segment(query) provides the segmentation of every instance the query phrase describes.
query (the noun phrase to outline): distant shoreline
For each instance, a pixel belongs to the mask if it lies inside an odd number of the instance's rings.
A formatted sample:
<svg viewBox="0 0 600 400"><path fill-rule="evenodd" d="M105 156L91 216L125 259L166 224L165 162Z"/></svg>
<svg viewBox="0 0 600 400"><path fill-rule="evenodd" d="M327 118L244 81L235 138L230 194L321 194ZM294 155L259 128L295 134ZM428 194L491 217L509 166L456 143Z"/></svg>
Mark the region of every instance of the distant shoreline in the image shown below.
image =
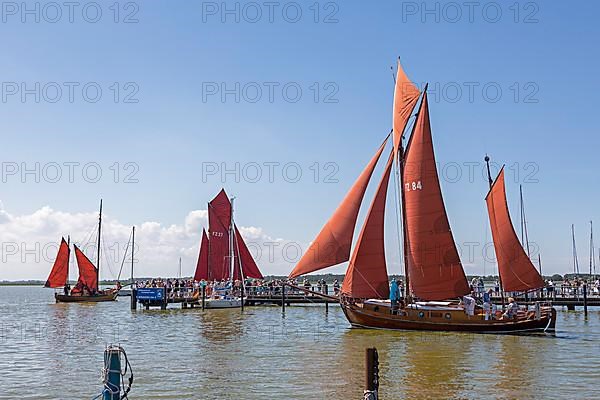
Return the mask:
<svg viewBox="0 0 600 400"><path fill-rule="evenodd" d="M46 281L38 280L25 280L9 281L5 280L0 282L0 286L44 286ZM345 276L342 274L316 274L314 275L308 275L309 279L311 282L323 279L329 283L333 282L334 280L343 281ZM576 274L569 273L564 275L556 274L549 276L543 276L545 280L551 279L556 282L564 281L564 278L572 279ZM102 280L99 285L106 286L116 285L116 280ZM286 279L288 277L282 276L265 276L265 281ZM496 276L485 276L483 278L484 282L494 282L499 278ZM143 281L147 280L158 279L158 277L140 277L134 279L137 281ZM590 279L595 280L594 276L590 277L589 274L579 274L578 277L585 279ZM402 275L390 275L389 279L396 278L405 279ZM130 281L128 278L120 281L125 284ZM179 279L172 277L162 277L162 279ZM181 279L187 280L192 279L192 277L182 277ZM467 276L469 283L474 276ZM77 281L70 281L71 286L75 285Z"/></svg>

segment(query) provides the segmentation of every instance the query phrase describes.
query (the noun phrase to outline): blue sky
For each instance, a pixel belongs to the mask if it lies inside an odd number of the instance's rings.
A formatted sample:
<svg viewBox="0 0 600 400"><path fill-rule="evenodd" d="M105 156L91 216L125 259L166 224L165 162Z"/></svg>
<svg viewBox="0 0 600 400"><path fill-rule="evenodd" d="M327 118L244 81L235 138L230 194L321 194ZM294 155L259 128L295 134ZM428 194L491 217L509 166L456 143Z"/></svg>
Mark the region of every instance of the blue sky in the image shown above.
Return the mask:
<svg viewBox="0 0 600 400"><path fill-rule="evenodd" d="M485 202L486 184L481 175L481 161L487 151L496 162L514 166L507 175L509 201L514 221L518 225L518 184L524 184L530 239L540 244L546 272L568 272L571 268L570 224L577 224L580 264L587 266L589 220L600 221L597 204L599 194L595 154L599 144L594 107L599 87L597 45L600 29L595 20L600 7L593 2L475 2L472 17L462 3L378 1L375 5L357 1L319 2L317 18L313 2L275 2L272 23L265 3L238 3L238 15L224 13L223 4L235 11L236 2L149 1L119 4L118 24L110 2L98 2L103 17L93 24L94 11L80 2L70 23L67 9L55 24L53 9L40 9L40 21L20 10L4 9L0 25L2 54L1 151L4 176L1 184L0 199L6 212L14 216L31 215L44 206L67 213L94 212L99 198L105 198L106 212L125 226L154 220L166 227L181 223L191 210L202 210L223 185L237 200L239 225L261 228L268 236L306 244L312 240L390 128L393 85L390 69L399 55L409 77L419 84L430 82L430 105L435 147L445 178L442 184L450 220L457 243L490 241ZM239 183L234 176L202 176L213 165L231 167L240 164ZM81 166L91 163L103 173L97 184L82 175ZM102 89L102 96L96 104L83 99L82 86ZM303 175L297 183L281 176L284 164L293 173L299 165ZM54 162L61 166L62 178L52 184L42 170L49 174ZM465 261L467 273L483 273L482 260ZM40 82L39 103L31 93L22 100L22 84L36 92L35 83ZM221 100L221 85L233 90L239 82L239 103L231 93ZM281 91L285 87L303 90L297 103ZM252 183L241 171L251 174L258 163L264 175ZM72 184L66 177L68 162L78 162ZM265 266L266 272L284 273L290 265ZM72 103L68 99L66 82L77 82ZM22 177L22 167L33 168L38 161L41 171ZM53 81L64 90L56 104L53 100ZM274 163L274 180L270 183L266 163ZM136 183L125 183L125 174L135 172ZM469 165L474 165L477 179L468 179ZM256 86L262 88L262 96L254 103ZM273 101L269 101L268 85L275 87ZM15 164L19 167L15 175L5 175ZM338 183L324 182L329 172ZM220 92L208 95L207 89L217 87ZM254 24L257 7L263 15ZM298 6L303 13L293 24ZM127 15L139 22L123 23ZM458 165L462 176L454 180ZM468 87L475 87L470 99Z"/></svg>

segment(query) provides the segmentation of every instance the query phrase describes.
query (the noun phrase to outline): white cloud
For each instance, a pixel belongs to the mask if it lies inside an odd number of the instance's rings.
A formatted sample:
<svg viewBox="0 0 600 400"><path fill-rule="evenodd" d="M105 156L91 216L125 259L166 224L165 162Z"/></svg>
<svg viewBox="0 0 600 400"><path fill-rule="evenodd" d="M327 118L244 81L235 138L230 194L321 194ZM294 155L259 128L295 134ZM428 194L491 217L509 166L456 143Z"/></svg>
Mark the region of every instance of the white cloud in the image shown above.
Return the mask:
<svg viewBox="0 0 600 400"><path fill-rule="evenodd" d="M15 216L6 211L0 201L0 255L2 263L0 269L0 280L46 279L54 260L61 237L70 235L71 241L80 245L91 259L95 260L95 238L97 226L97 212L81 213L70 213L55 210L46 205L30 214ZM180 224L165 225L155 221L146 221L138 223L136 227L136 263L135 268L137 276L176 276L179 270L178 261L182 257L183 274L187 276L193 274L197 259L202 228L208 225L208 210L193 210L186 215ZM297 251L305 247L283 239L276 239L266 234L262 228L254 226L247 227L239 226L240 232L245 239L259 266L265 275L286 275L298 259ZM131 234L131 228L106 213L103 217L103 256L101 262L101 278L116 278ZM130 273L129 261L126 261L123 274L125 279ZM71 267L71 279L76 279L76 267L73 261Z"/></svg>

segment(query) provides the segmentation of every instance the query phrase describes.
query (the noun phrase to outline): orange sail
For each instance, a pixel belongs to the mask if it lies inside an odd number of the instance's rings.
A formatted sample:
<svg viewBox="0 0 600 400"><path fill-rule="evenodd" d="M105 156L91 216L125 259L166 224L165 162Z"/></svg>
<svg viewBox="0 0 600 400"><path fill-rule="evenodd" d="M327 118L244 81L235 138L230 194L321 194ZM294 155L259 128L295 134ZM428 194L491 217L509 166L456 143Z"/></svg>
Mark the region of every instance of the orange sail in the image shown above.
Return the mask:
<svg viewBox="0 0 600 400"><path fill-rule="evenodd" d="M350 255L353 234L360 207L368 184L377 163L388 139L387 138L370 161L334 213L307 250L288 277L293 278L347 261Z"/></svg>
<svg viewBox="0 0 600 400"><path fill-rule="evenodd" d="M387 298L389 294L388 278L385 258L384 231L385 209L388 185L395 152L391 152L383 175L354 249L342 287L342 293L353 298Z"/></svg>
<svg viewBox="0 0 600 400"><path fill-rule="evenodd" d="M409 80L402 67L399 60L398 60L394 99L393 110L394 147L395 154L397 153L401 142L401 138L408 121L420 95L418 88Z"/></svg>
<svg viewBox="0 0 600 400"><path fill-rule="evenodd" d="M209 241L205 230L203 228L199 255L196 269L194 277L194 281L208 280L208 274L209 252L208 248L209 244Z"/></svg>
<svg viewBox="0 0 600 400"><path fill-rule="evenodd" d="M511 221L506 198L504 175L504 169L502 169L486 198L487 205L498 267L504 291L524 291L541 288L545 285L543 279L533 265L520 243Z"/></svg>
<svg viewBox="0 0 600 400"><path fill-rule="evenodd" d="M98 272L96 268L88 258L78 247L74 245L75 253L79 271L78 287L80 283L81 284L91 290L98 290Z"/></svg>
<svg viewBox="0 0 600 400"><path fill-rule="evenodd" d="M469 288L456 247L450 227L445 208L438 177L431 132L427 96L425 91L413 135L410 139L406 152L403 176L405 203L405 215L407 251L407 264L412 294L423 300L443 300L457 297L469 293Z"/></svg>
<svg viewBox="0 0 600 400"><path fill-rule="evenodd" d="M241 271L244 277L256 279L263 279L263 276L252 256L236 225L235 228L235 243L236 247L235 251L236 257L236 267L234 271L234 280L241 280L240 269L240 261L241 263Z"/></svg>
<svg viewBox="0 0 600 400"><path fill-rule="evenodd" d="M66 284L68 279L69 257L69 248L67 243L64 238L62 238L58 253L54 263L53 267L47 280L44 287L51 288L57 288L62 287Z"/></svg>

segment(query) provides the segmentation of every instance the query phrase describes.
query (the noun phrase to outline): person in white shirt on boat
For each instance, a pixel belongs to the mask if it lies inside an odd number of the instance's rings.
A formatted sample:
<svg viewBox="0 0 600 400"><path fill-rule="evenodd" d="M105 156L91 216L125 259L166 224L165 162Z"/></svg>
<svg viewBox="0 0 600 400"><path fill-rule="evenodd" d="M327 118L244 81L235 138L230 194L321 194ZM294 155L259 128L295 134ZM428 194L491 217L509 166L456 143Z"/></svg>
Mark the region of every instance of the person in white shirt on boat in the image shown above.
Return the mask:
<svg viewBox="0 0 600 400"><path fill-rule="evenodd" d="M516 319L517 317L519 307L514 298L510 297L508 299L509 304L508 304L506 312L502 315L502 319Z"/></svg>
<svg viewBox="0 0 600 400"><path fill-rule="evenodd" d="M475 298L473 293L471 292L470 294L463 296L463 302L465 311L468 316L472 316L474 315L475 305L476 303Z"/></svg>

